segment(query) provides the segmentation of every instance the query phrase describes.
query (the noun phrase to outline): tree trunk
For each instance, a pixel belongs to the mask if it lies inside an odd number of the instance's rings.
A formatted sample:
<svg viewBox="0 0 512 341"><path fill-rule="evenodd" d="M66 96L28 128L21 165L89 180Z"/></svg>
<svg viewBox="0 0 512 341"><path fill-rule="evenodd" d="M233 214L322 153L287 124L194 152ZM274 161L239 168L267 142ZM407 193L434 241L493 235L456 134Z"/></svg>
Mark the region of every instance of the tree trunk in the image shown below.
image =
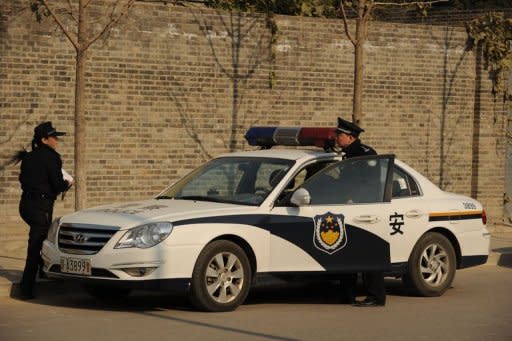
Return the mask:
<svg viewBox="0 0 512 341"><path fill-rule="evenodd" d="M85 127L86 123L85 116L84 100L85 96L85 70L87 58L86 41L87 43L87 9L84 3L86 0L79 0L78 44L76 52L76 70L75 93L75 210L79 210L85 208L86 204L86 179L85 156Z"/></svg>
<svg viewBox="0 0 512 341"><path fill-rule="evenodd" d="M367 18L365 14L366 8L366 0L359 0L357 6L356 33L355 41L354 74L353 110L352 117L352 121L358 125L362 124L363 117L362 106L363 85L364 75L364 45L366 38L366 32Z"/></svg>
<svg viewBox="0 0 512 341"><path fill-rule="evenodd" d="M481 109L482 69L483 49L482 42L478 42L475 53L475 75L474 98L473 114L472 151L471 186L471 198L478 199L479 185L478 181L479 177L480 153L481 117Z"/></svg>

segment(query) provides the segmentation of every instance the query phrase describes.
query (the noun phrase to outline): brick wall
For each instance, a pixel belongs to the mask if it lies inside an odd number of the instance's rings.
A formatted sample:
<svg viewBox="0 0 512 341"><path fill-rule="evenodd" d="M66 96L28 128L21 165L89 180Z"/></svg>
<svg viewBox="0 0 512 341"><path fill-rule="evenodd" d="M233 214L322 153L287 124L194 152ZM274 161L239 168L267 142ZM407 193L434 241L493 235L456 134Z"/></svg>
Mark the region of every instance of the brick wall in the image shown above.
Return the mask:
<svg viewBox="0 0 512 341"><path fill-rule="evenodd" d="M353 70L353 47L344 35L341 22L336 20L278 16L279 36L274 64L269 59L269 35L262 18L232 16L211 9L179 7L157 3L137 3L126 20L112 32L110 39L91 46L87 70L87 206L150 197L209 158L234 150L248 150L242 135L250 125L286 125L333 126L338 115L350 120ZM474 196L484 204L492 222L502 219L504 183L505 119L503 103L492 99L488 76L478 63L474 53L465 51L466 32L462 26L380 22L371 22L367 44L364 108L364 141L382 153L392 153L450 191ZM33 127L42 120L51 120L57 127L71 133L61 140L59 147L66 170L73 171L74 50L49 19L40 25L26 12L19 13L18 7L27 2L19 0L0 4L0 206L2 219L17 221L20 190L17 180L18 166L4 166L10 155L30 142ZM242 32L249 31L239 43L239 59L234 58L230 22L240 23ZM72 211L73 197L72 193L56 204L56 214ZM269 88L269 72L274 69L275 85Z"/></svg>

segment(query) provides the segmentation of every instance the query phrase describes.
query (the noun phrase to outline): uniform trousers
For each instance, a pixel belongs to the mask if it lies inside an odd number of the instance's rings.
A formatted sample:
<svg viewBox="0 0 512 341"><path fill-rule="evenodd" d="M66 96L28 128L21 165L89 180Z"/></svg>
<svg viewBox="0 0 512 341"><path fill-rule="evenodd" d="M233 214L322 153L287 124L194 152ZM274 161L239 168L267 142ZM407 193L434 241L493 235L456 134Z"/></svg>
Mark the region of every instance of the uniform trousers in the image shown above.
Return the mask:
<svg viewBox="0 0 512 341"><path fill-rule="evenodd" d="M386 300L385 285L384 280L384 276L383 272L368 272L363 274L363 281L369 298L374 298L380 303L385 304Z"/></svg>
<svg viewBox="0 0 512 341"><path fill-rule="evenodd" d="M385 303L386 299L385 285L384 280L384 276L383 272L367 272L363 274L363 281L368 297L376 299L379 303ZM346 303L352 303L355 299L356 295L355 291L357 282L357 273L350 273L341 275L342 301Z"/></svg>
<svg viewBox="0 0 512 341"><path fill-rule="evenodd" d="M22 292L27 295L32 295L35 282L38 271L42 269L43 263L41 252L43 242L47 237L48 231L52 221L53 206L54 200L49 198L43 194L31 193L24 192L21 199L19 207L20 217L30 226L26 262L20 286Z"/></svg>

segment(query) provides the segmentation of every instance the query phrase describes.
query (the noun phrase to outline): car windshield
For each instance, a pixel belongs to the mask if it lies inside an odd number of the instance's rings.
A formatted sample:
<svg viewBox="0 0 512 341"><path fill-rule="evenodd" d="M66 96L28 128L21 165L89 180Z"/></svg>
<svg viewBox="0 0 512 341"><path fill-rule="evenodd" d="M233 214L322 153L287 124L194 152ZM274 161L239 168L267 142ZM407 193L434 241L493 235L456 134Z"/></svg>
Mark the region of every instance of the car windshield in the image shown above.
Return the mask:
<svg viewBox="0 0 512 341"><path fill-rule="evenodd" d="M259 206L293 165L295 161L282 159L247 157L224 157L215 159L198 168L167 189L159 195L156 199L174 199L217 202Z"/></svg>

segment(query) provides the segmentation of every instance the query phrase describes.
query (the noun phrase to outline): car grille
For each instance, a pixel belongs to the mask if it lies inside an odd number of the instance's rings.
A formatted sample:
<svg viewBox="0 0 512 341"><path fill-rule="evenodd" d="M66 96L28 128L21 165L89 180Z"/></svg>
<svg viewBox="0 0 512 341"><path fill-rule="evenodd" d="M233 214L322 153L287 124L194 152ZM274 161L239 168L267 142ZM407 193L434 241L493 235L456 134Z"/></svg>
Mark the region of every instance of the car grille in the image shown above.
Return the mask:
<svg viewBox="0 0 512 341"><path fill-rule="evenodd" d="M58 245L60 250L66 253L75 254L83 254L88 255L95 254L101 250L102 248L119 229L119 227L84 224L62 224L60 227L58 237Z"/></svg>

